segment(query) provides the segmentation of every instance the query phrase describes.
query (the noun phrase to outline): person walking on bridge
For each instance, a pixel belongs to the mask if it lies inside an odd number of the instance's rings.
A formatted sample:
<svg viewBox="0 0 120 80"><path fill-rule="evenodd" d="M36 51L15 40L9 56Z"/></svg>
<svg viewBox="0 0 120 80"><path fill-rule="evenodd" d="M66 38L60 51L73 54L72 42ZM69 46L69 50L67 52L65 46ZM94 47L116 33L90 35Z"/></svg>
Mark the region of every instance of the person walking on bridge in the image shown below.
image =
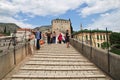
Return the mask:
<svg viewBox="0 0 120 80"><path fill-rule="evenodd" d="M59 44L61 44L62 40L62 34L60 33L58 37Z"/></svg>
<svg viewBox="0 0 120 80"><path fill-rule="evenodd" d="M48 28L47 37L47 43L50 44L51 42L51 33L49 29Z"/></svg>
<svg viewBox="0 0 120 80"><path fill-rule="evenodd" d="M66 35L65 39L66 39L67 48L69 48L69 36L70 38L69 30L66 30Z"/></svg>
<svg viewBox="0 0 120 80"><path fill-rule="evenodd" d="M36 40L37 38L36 49L40 49L40 45L39 41L41 38L41 32L37 30L36 35L35 33Z"/></svg>
<svg viewBox="0 0 120 80"><path fill-rule="evenodd" d="M35 36L33 31L31 31L31 34L29 36L30 45L31 53L33 54L34 53L35 45Z"/></svg>
<svg viewBox="0 0 120 80"><path fill-rule="evenodd" d="M52 35L52 43L54 43L55 45L56 41L56 32L54 31Z"/></svg>

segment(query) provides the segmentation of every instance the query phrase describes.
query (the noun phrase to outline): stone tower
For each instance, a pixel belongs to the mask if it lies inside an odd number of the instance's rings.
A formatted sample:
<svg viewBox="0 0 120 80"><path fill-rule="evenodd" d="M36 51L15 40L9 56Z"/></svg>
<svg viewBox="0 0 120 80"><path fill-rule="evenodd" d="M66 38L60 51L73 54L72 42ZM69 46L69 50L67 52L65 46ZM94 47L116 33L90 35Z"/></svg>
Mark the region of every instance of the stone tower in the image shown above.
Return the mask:
<svg viewBox="0 0 120 80"><path fill-rule="evenodd" d="M52 21L52 32L55 31L57 35L61 32L65 34L66 30L69 30L70 36L71 34L71 22L69 18L69 20L61 19L55 19L53 20Z"/></svg>

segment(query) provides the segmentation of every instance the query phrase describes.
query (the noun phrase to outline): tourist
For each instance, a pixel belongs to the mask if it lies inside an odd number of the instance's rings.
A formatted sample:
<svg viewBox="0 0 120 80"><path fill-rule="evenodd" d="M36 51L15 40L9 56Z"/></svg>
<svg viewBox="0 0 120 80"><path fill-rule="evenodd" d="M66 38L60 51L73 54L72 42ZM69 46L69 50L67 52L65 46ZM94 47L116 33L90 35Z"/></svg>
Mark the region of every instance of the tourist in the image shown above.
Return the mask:
<svg viewBox="0 0 120 80"><path fill-rule="evenodd" d="M51 33L49 29L48 28L47 37L47 43L50 44L51 42Z"/></svg>
<svg viewBox="0 0 120 80"><path fill-rule="evenodd" d="M69 30L66 30L66 39L65 37L66 40L67 48L69 48L69 36L70 38Z"/></svg>
<svg viewBox="0 0 120 80"><path fill-rule="evenodd" d="M56 43L56 32L54 31L52 35L52 43Z"/></svg>
<svg viewBox="0 0 120 80"><path fill-rule="evenodd" d="M60 33L58 37L58 40L61 45L62 39L62 34Z"/></svg>
<svg viewBox="0 0 120 80"><path fill-rule="evenodd" d="M42 33L42 39L44 42L45 44L46 42L46 37L45 33Z"/></svg>
<svg viewBox="0 0 120 80"><path fill-rule="evenodd" d="M53 39L52 32L50 34L50 43L52 43Z"/></svg>
<svg viewBox="0 0 120 80"><path fill-rule="evenodd" d="M33 54L34 53L35 43L35 36L33 32L31 30L31 34L29 36L30 45L31 53Z"/></svg>
<svg viewBox="0 0 120 80"><path fill-rule="evenodd" d="M35 33L36 37L35 35L37 41L36 45L36 49L40 49L40 45L39 41L41 38L41 32L37 30L36 35Z"/></svg>
<svg viewBox="0 0 120 80"><path fill-rule="evenodd" d="M65 35L62 33L61 32L62 38L62 42L65 43Z"/></svg>

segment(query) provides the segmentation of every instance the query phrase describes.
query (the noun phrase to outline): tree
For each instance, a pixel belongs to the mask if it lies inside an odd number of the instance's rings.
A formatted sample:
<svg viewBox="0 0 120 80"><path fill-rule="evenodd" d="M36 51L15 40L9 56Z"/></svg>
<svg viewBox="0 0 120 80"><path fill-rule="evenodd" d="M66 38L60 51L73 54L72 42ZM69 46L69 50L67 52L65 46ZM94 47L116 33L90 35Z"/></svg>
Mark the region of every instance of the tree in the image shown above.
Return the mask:
<svg viewBox="0 0 120 80"><path fill-rule="evenodd" d="M7 34L8 35L10 35L10 29Z"/></svg>
<svg viewBox="0 0 120 80"><path fill-rule="evenodd" d="M70 19L69 18L70 23L71 35L72 38L74 36L72 35L73 33L73 29L72 24Z"/></svg>
<svg viewBox="0 0 120 80"><path fill-rule="evenodd" d="M109 47L110 47L110 43L106 42L103 42L101 45L102 48L105 49Z"/></svg>
<svg viewBox="0 0 120 80"><path fill-rule="evenodd" d="M6 27L5 25L4 32L5 33L7 33Z"/></svg>
<svg viewBox="0 0 120 80"><path fill-rule="evenodd" d="M71 24L70 28L71 26L71 35L73 32L73 28Z"/></svg>
<svg viewBox="0 0 120 80"><path fill-rule="evenodd" d="M110 36L110 41L111 45L116 44L120 44L120 33L114 32L115 33L111 33Z"/></svg>

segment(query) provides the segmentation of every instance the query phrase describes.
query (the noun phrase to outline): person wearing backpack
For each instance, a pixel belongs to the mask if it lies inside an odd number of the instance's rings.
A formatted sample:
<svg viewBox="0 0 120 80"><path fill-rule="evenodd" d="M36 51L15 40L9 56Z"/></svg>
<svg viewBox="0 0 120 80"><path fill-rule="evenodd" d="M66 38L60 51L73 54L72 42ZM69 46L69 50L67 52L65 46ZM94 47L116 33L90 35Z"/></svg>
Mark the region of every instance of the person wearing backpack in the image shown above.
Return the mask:
<svg viewBox="0 0 120 80"><path fill-rule="evenodd" d="M36 49L39 50L40 48L40 43L39 42L41 38L41 32L37 30L36 34L35 35L37 41L36 44Z"/></svg>

